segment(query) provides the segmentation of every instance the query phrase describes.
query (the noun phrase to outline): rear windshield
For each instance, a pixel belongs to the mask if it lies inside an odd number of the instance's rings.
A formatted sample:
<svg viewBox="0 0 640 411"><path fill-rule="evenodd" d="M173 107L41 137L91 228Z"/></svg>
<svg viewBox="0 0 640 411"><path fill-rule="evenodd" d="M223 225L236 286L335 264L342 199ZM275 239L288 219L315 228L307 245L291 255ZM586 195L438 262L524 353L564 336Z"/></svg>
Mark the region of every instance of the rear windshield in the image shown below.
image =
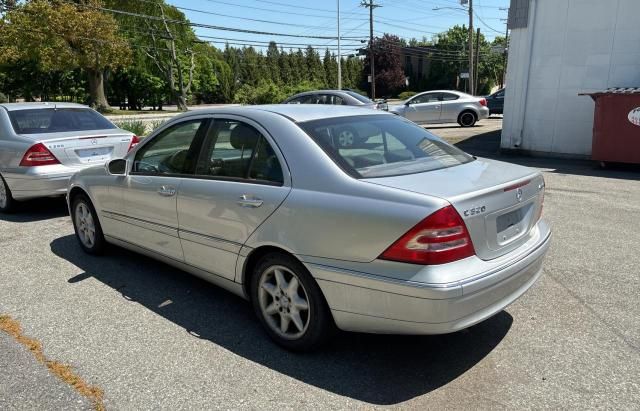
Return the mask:
<svg viewBox="0 0 640 411"><path fill-rule="evenodd" d="M113 129L117 127L94 110L82 108L49 108L45 109L30 109L9 111L9 116L14 129L17 134L32 134L79 131Z"/></svg>
<svg viewBox="0 0 640 411"><path fill-rule="evenodd" d="M345 91L345 93L346 93L359 101L365 104L374 104L374 102L368 98L362 95L355 92L349 91Z"/></svg>
<svg viewBox="0 0 640 411"><path fill-rule="evenodd" d="M384 177L418 173L452 167L473 161L473 157L440 139L414 123L396 116L386 115L377 116L359 116L323 119L299 124L323 150L328 153L335 162L351 175L360 178Z"/></svg>

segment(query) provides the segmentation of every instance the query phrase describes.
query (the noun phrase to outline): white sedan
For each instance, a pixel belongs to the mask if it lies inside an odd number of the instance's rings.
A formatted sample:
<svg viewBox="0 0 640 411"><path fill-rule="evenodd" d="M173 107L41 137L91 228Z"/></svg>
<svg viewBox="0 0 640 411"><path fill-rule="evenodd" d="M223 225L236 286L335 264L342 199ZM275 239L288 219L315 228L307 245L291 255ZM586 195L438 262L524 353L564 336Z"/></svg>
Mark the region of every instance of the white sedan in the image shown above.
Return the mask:
<svg viewBox="0 0 640 411"><path fill-rule="evenodd" d="M475 97L461 92L455 91L437 90L439 91L430 91L418 94L399 104L389 106L389 112L402 116L418 124L428 124L451 123L457 122L461 127L472 127L479 119L485 119L489 117L489 110L487 106L487 100L482 97Z"/></svg>

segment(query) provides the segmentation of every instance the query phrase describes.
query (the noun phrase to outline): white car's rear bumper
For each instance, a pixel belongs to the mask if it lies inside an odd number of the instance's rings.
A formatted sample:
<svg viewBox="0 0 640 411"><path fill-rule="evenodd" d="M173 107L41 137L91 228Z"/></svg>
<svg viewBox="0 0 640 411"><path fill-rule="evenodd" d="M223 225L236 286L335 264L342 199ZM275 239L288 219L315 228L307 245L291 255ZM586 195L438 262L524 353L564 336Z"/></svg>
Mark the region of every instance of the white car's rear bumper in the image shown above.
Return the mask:
<svg viewBox="0 0 640 411"><path fill-rule="evenodd" d="M70 167L59 165L54 165L50 166L28 167L8 170L2 173L14 199L19 200L24 200L32 198L55 196L61 196L66 194L69 181L73 174L83 168Z"/></svg>

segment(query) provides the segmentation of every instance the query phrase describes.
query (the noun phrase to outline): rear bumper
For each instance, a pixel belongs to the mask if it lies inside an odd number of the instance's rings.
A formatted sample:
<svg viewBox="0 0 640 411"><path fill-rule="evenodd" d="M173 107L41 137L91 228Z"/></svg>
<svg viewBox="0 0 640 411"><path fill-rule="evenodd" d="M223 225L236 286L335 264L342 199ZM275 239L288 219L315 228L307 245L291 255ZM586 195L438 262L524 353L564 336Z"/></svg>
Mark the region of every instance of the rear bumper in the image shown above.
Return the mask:
<svg viewBox="0 0 640 411"><path fill-rule="evenodd" d="M313 264L306 264L320 286L328 303L338 328L348 331L402 334L441 334L453 332L472 326L498 313L525 293L536 281L542 273L542 264L550 244L551 233L546 227L535 244L524 253L494 269L454 283L437 285L395 280Z"/></svg>
<svg viewBox="0 0 640 411"><path fill-rule="evenodd" d="M490 109L487 107L482 107L479 111L479 119L486 119L488 118L490 113Z"/></svg>
<svg viewBox="0 0 640 411"><path fill-rule="evenodd" d="M34 198L65 195L71 178L80 168L73 168L60 165L52 166L28 167L10 170L3 172L3 176L15 200L24 200Z"/></svg>

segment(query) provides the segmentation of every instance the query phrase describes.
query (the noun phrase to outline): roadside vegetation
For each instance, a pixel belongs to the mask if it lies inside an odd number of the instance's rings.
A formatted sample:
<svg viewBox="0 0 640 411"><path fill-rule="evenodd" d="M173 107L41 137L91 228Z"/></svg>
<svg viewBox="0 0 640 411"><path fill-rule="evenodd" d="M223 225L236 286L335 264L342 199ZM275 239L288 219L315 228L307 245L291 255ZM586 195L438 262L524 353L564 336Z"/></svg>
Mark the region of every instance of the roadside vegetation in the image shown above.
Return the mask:
<svg viewBox="0 0 640 411"><path fill-rule="evenodd" d="M209 42L206 38L199 39L182 11L163 0L130 1L126 0L82 0L76 1L44 0L0 0L0 101L16 99L77 102L91 105L103 112L118 108L125 112L138 112L145 107L161 111L164 105L175 104L182 111L189 105L204 103L277 103L296 92L337 87L337 57L332 48L290 47L271 42L262 50L249 46L234 47L234 43ZM431 38L404 40L390 33L374 38L373 48L376 59L376 79L377 97L391 98L403 93L439 88L464 90L464 83L459 80L459 73L465 67L467 30L464 26L456 26ZM361 53L341 57L343 88L369 91L369 55L366 42L361 44ZM480 41L479 91L485 94L498 82L502 72L503 55L491 52L491 47L505 43L500 36L490 44L481 34ZM428 61L428 75L415 66L419 64L417 55L400 53L403 46L422 47L420 60ZM403 70L402 63L408 56L411 61ZM351 40L355 48L361 43Z"/></svg>

